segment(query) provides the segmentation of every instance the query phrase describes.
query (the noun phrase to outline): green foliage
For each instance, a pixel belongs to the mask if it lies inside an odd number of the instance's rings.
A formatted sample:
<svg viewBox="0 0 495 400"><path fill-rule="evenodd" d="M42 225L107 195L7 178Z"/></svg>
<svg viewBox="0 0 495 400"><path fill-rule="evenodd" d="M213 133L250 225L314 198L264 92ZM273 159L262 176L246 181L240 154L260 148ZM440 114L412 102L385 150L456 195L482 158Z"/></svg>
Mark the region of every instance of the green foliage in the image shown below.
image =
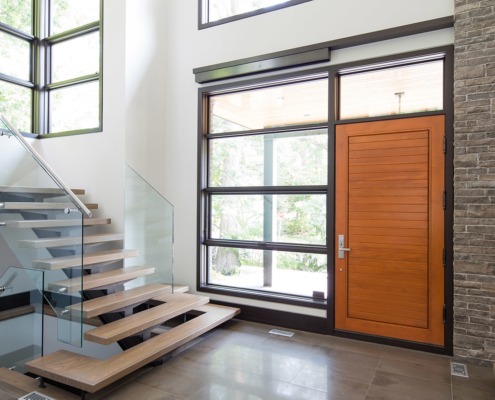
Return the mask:
<svg viewBox="0 0 495 400"><path fill-rule="evenodd" d="M8 25L27 33L32 33L32 0L0 0L0 22Z"/></svg>
<svg viewBox="0 0 495 400"><path fill-rule="evenodd" d="M290 253L286 252L278 254L277 259L277 267L281 269L302 271L315 272L326 272L327 267L326 263L321 262L318 256L306 253Z"/></svg>

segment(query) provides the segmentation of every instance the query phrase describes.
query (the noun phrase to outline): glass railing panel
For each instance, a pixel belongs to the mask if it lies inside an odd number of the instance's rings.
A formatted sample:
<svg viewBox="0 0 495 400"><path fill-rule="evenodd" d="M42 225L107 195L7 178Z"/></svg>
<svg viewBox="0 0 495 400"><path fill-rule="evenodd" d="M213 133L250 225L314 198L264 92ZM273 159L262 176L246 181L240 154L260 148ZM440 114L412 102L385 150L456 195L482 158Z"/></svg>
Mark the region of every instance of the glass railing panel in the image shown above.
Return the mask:
<svg viewBox="0 0 495 400"><path fill-rule="evenodd" d="M125 266L147 266L156 268L154 274L136 279L125 285L128 288L150 283L158 283L170 285L173 292L173 242L174 207L135 171L127 165L126 170L125 203L125 248L130 249L137 249L141 252L139 256L125 261Z"/></svg>
<svg viewBox="0 0 495 400"><path fill-rule="evenodd" d="M11 266L19 268L32 269L44 272L43 288L44 302L48 307L44 324L56 324L57 337L59 341L82 347L83 331L80 307L73 307L82 302L83 250L83 213L73 198L74 194L68 191L66 187L55 179L51 170L25 139L12 129L11 125L0 116L0 246L5 264L3 268Z"/></svg>
<svg viewBox="0 0 495 400"><path fill-rule="evenodd" d="M2 268L6 264L2 261L0 281L0 332L2 332L2 340L0 340L0 367L12 368L21 373L26 372L24 368L25 363L42 355L43 301L42 289L43 285L43 272L14 267Z"/></svg>

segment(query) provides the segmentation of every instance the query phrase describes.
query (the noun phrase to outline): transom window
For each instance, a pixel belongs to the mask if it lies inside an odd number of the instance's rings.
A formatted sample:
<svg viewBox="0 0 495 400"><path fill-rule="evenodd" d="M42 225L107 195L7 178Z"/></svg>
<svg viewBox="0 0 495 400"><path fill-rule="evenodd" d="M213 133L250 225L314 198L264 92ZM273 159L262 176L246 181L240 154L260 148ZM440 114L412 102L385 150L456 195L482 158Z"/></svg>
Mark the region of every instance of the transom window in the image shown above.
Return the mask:
<svg viewBox="0 0 495 400"><path fill-rule="evenodd" d="M208 290L235 290L255 295L296 297L303 301L322 301L326 298L327 284L327 243L326 224L328 167L328 79L326 75L307 76L288 81L270 82L260 87L250 88L235 88L219 91L204 89L202 96L207 111L201 153L205 154L206 173L202 185L201 212L204 217L201 242L203 266L202 273L202 288Z"/></svg>
<svg viewBox="0 0 495 400"><path fill-rule="evenodd" d="M199 0L200 22L199 27L204 28L237 20L295 5L303 3L312 0L224 0Z"/></svg>
<svg viewBox="0 0 495 400"><path fill-rule="evenodd" d="M0 111L21 131L30 133L55 135L94 132L102 129L101 95L101 67L102 59L101 36L101 9L102 5L100 0L0 0L0 57L3 61L0 65Z"/></svg>

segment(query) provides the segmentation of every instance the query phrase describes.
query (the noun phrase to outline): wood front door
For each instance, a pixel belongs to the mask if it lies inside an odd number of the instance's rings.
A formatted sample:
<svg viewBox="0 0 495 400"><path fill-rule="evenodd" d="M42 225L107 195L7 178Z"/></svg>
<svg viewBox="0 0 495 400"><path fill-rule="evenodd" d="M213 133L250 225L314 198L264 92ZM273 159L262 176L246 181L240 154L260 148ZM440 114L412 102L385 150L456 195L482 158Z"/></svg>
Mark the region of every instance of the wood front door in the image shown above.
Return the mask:
<svg viewBox="0 0 495 400"><path fill-rule="evenodd" d="M442 346L444 342L443 306L444 302L444 271L443 260L444 238L444 154L443 150L444 116L432 116L416 118L338 125L336 131L336 142L335 311L335 329L381 336Z"/></svg>

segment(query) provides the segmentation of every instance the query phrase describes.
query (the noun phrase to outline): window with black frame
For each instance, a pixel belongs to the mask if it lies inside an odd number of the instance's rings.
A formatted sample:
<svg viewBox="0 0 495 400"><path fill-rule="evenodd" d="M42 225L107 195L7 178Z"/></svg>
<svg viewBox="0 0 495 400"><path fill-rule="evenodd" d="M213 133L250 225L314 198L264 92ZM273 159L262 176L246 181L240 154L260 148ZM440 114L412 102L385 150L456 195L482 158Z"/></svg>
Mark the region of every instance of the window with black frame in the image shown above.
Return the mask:
<svg viewBox="0 0 495 400"><path fill-rule="evenodd" d="M307 2L312 0L199 0L199 27L204 28L226 23L256 15L265 13Z"/></svg>
<svg viewBox="0 0 495 400"><path fill-rule="evenodd" d="M328 79L326 75L300 78L290 81L276 82L252 88L234 88L222 91L206 90L202 93L205 125L202 141L204 159L199 162L204 166L201 196L202 233L201 244L201 287L206 290L227 290L231 294L288 297L309 301L326 299L327 285L327 235L326 231L328 162Z"/></svg>
<svg viewBox="0 0 495 400"><path fill-rule="evenodd" d="M0 0L0 54L2 61L0 68L0 110L20 131L41 134L70 134L100 131L102 126L101 66L102 62L101 35L101 0L76 1L72 0Z"/></svg>

